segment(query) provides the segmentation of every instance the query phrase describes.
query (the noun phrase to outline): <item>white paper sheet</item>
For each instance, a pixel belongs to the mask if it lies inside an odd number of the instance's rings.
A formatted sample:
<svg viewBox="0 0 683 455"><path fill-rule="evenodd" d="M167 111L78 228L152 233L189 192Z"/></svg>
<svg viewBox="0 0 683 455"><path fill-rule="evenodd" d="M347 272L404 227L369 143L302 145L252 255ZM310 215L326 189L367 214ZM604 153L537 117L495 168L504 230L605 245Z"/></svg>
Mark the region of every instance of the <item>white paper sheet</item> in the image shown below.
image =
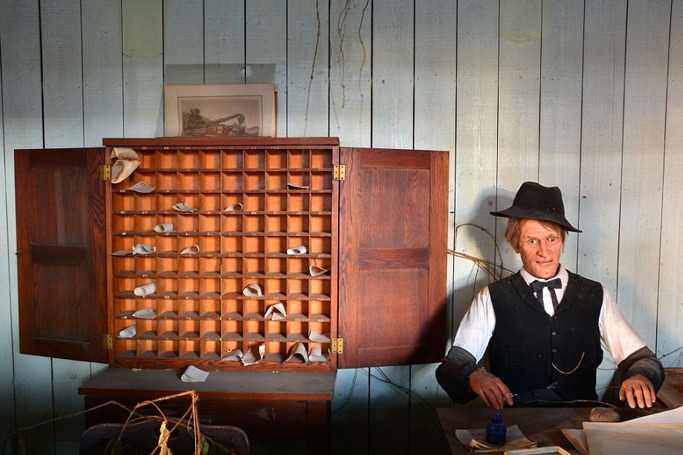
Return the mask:
<svg viewBox="0 0 683 455"><path fill-rule="evenodd" d="M186 368L180 379L184 382L205 382L206 378L208 377L209 373L191 365Z"/></svg>
<svg viewBox="0 0 683 455"><path fill-rule="evenodd" d="M611 455L638 454L677 455L683 454L683 407L673 409L618 423L590 422L584 422L583 426L590 454Z"/></svg>

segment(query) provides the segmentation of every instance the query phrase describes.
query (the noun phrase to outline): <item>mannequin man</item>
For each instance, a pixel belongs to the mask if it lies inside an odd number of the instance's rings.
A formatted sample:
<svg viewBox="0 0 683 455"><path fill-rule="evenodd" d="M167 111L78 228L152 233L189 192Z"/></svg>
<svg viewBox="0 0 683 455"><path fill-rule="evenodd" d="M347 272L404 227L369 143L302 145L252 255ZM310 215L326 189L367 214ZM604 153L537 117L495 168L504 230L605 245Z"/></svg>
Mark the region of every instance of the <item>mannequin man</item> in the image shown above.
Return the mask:
<svg viewBox="0 0 683 455"><path fill-rule="evenodd" d="M568 271L559 263L566 232L581 232L566 221L560 188L546 187L534 182L526 182L521 185L510 208L490 214L507 218L506 239L522 261L522 269L515 274L484 287L473 300L459 327L453 346L436 372L438 382L455 402L465 403L479 396L488 407L500 409L504 406L533 406L557 403L578 405L583 400L596 400L596 371L602 360L602 340L623 373L623 378L618 397L632 407L651 407L664 378L664 371L660 362L622 315L609 293L601 284ZM488 348L490 371L477 365Z"/></svg>

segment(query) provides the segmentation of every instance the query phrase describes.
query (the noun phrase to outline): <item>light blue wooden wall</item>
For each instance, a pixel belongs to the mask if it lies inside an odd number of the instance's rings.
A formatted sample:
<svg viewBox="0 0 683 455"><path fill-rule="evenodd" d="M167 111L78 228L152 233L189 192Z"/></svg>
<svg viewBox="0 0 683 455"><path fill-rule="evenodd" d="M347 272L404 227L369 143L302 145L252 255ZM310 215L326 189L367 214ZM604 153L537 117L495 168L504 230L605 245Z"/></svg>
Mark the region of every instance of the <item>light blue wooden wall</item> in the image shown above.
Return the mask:
<svg viewBox="0 0 683 455"><path fill-rule="evenodd" d="M13 153L14 148L99 146L103 137L155 137L163 134L163 84L274 83L278 94L278 131L280 136L339 136L343 145L441 149L451 151L450 248L515 270L520 265L501 236L502 224L487 212L508 206L521 181L532 180L562 187L569 219L585 232L568 238L562 261L568 268L603 282L613 292L624 312L667 366L682 366L683 284L676 275L683 264L683 178L683 1L569 0L74 0L0 0L0 143L2 148L0 214L0 439L15 429L76 412L83 406L76 388L105 366L19 354L15 249ZM442 445L431 408L451 405L434 380L434 364L341 371L333 404L334 439L349 453L426 453ZM489 279L470 259L449 256L450 331L454 331L473 293ZM73 453L80 429L67 419L31 432L45 453ZM604 387L615 365L606 359L600 383Z"/></svg>

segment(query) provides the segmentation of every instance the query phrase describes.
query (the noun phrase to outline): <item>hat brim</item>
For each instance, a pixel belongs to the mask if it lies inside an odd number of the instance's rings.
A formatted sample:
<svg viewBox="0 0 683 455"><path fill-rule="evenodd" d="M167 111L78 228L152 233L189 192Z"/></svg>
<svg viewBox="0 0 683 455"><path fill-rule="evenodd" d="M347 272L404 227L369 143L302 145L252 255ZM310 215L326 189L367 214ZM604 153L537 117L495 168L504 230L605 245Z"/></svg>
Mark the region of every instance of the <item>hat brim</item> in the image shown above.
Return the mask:
<svg viewBox="0 0 683 455"><path fill-rule="evenodd" d="M532 209L526 208L521 209L517 207L513 206L509 208L501 211L496 211L490 212L491 215L509 218L528 219L533 219L535 220L552 222L561 226L569 231L580 233L582 231L572 226L564 216L557 214L548 213L544 211L537 211Z"/></svg>

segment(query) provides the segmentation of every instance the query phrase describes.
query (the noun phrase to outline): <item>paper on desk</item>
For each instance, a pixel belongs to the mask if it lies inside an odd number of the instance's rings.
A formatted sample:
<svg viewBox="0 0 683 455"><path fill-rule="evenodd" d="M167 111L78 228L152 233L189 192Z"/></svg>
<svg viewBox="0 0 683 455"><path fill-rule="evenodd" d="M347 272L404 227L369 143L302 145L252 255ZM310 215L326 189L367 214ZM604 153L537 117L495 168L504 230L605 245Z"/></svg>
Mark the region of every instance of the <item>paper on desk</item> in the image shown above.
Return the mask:
<svg viewBox="0 0 683 455"><path fill-rule="evenodd" d="M655 412L649 415L626 421L621 423L634 424L644 423L651 424L661 423L668 424L683 424L683 406L669 410L660 412Z"/></svg>
<svg viewBox="0 0 683 455"><path fill-rule="evenodd" d="M574 446L579 455L590 455L588 448L585 431L581 429L575 429L567 428L561 430L563 434L570 443Z"/></svg>
<svg viewBox="0 0 683 455"><path fill-rule="evenodd" d="M683 424L640 424L620 423L584 422L584 428L590 454L606 455L641 454L674 455L680 455L683 451Z"/></svg>
<svg viewBox="0 0 683 455"><path fill-rule="evenodd" d="M205 381L209 374L209 372L204 371L197 368L191 365L186 368L180 379L184 382L205 382Z"/></svg>
<svg viewBox="0 0 683 455"><path fill-rule="evenodd" d="M609 455L622 455L626 453L655 453L659 455L671 455L683 453L683 406L666 411L655 413L642 417L619 423L587 422L583 424L586 439L590 453Z"/></svg>
<svg viewBox="0 0 683 455"><path fill-rule="evenodd" d="M455 429L456 438L466 447L470 450L476 452L499 452L507 450L536 447L537 443L526 438L517 425L512 425L507 428L506 444L501 446L496 446L486 443L486 429Z"/></svg>

